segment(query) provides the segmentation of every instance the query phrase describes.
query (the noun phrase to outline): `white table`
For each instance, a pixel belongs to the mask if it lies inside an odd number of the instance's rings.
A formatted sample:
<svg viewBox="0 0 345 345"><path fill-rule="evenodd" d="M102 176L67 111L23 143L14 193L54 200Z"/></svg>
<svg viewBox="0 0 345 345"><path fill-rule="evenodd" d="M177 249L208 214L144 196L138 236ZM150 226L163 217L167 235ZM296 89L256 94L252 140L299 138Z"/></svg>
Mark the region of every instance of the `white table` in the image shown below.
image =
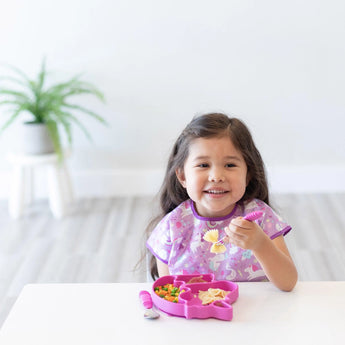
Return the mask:
<svg viewBox="0 0 345 345"><path fill-rule="evenodd" d="M3 326L0 332L0 344L50 345L129 344L184 344L280 344L343 344L345 340L345 282L299 282L293 292L287 293L279 291L270 283L239 283L239 299L233 304L234 316L232 321L223 321L215 319L191 319L169 316L161 312L161 318L154 320L143 319L143 311L138 298L139 290L151 288L151 283L135 284L46 284L25 286Z"/></svg>

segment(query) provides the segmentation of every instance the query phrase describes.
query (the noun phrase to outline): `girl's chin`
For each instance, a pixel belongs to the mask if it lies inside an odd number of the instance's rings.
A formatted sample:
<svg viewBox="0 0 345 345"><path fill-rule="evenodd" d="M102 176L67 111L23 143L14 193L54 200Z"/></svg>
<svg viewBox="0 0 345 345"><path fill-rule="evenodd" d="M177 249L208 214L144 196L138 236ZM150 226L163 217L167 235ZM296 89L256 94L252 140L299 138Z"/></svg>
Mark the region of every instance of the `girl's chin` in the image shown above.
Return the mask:
<svg viewBox="0 0 345 345"><path fill-rule="evenodd" d="M214 218L224 217L230 214L232 211L234 207L234 205L230 206L232 207L228 207L224 209L222 208L208 208L202 207L199 211L199 208L197 208L197 211L199 215L203 217Z"/></svg>

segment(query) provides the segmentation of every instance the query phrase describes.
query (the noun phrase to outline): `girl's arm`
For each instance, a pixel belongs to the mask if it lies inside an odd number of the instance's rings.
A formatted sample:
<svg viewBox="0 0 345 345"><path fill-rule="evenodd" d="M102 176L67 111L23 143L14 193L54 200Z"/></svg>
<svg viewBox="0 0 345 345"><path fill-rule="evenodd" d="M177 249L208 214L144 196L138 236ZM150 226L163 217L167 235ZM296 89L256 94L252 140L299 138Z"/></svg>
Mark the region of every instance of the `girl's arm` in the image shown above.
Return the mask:
<svg viewBox="0 0 345 345"><path fill-rule="evenodd" d="M276 285L280 289L286 291L291 291L294 287L297 281L297 271L286 245L283 236L280 236L272 240L266 235L259 225L254 222L247 221L242 218L235 218L226 230L227 234L229 237L229 242L243 249L250 249L260 263L266 275L272 283Z"/></svg>
<svg viewBox="0 0 345 345"><path fill-rule="evenodd" d="M260 263L266 275L272 283L282 290L287 291L291 291L296 284L298 275L296 268L286 246L283 236L280 236L272 240L268 237L259 248L253 250L253 253L257 259Z"/></svg>
<svg viewBox="0 0 345 345"><path fill-rule="evenodd" d="M158 259L156 257L156 260L158 272L159 277L167 275L170 275L169 268L168 270L168 265L164 263Z"/></svg>

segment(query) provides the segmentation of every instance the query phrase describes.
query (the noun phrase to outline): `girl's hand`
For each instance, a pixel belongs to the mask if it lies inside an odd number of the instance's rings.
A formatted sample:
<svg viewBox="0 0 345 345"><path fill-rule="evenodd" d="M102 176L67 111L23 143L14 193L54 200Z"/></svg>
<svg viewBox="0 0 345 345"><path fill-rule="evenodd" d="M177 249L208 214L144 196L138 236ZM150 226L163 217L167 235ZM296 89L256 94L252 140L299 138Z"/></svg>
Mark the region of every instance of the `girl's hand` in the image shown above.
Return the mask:
<svg viewBox="0 0 345 345"><path fill-rule="evenodd" d="M267 236L259 225L254 222L244 220L241 216L232 220L228 228L225 228L228 242L237 246L243 249L247 249L251 250L256 258L259 262L269 280L273 282L277 287L284 291L291 291L297 282L297 271L292 259L285 244L283 236L281 235L272 240Z"/></svg>
<svg viewBox="0 0 345 345"><path fill-rule="evenodd" d="M228 242L241 248L244 249L256 250L269 238L262 229L257 223L245 220L241 217L236 217L238 218L233 219L228 227L225 228L225 231L228 237Z"/></svg>

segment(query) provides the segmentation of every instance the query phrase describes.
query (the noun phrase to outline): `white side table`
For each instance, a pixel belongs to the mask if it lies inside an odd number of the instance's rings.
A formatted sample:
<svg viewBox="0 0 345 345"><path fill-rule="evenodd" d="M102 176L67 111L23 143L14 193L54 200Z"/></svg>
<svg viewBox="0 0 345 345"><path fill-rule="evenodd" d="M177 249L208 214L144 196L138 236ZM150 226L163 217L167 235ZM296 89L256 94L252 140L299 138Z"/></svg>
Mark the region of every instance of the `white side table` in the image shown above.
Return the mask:
<svg viewBox="0 0 345 345"><path fill-rule="evenodd" d="M9 201L9 212L11 217L15 219L19 218L23 215L26 203L31 203L34 198L34 192L33 177L34 169L39 168L45 168L47 173L48 189L50 208L55 218L62 218L66 213L68 204L73 201L73 196L72 187L65 161L59 162L56 154L31 155L23 154L9 153L8 158L13 167L12 183Z"/></svg>

